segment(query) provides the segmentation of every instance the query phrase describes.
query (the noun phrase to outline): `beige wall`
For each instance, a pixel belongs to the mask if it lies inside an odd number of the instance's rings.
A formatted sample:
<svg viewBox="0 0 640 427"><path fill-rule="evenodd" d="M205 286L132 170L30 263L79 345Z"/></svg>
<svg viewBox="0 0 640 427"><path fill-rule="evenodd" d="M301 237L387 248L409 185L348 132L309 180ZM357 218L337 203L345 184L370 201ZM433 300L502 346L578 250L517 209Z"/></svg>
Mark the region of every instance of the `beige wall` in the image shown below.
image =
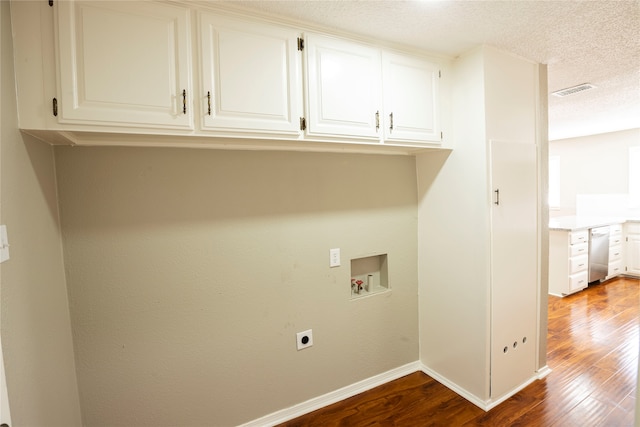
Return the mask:
<svg viewBox="0 0 640 427"><path fill-rule="evenodd" d="M640 129L629 130L553 141L549 144L549 156L560 155L560 209L550 211L551 216L576 215L576 196L580 194L627 194L629 182L629 146L640 146Z"/></svg>
<svg viewBox="0 0 640 427"><path fill-rule="evenodd" d="M5 361L12 425L16 427L60 426L69 427L81 425L80 412L73 353L57 207L53 151L51 147L24 136L17 129L16 103L13 72L9 2L1 1L2 24L1 139L1 195L0 214L2 223L7 225L10 243L11 259L2 264L1 275L0 330Z"/></svg>
<svg viewBox="0 0 640 427"><path fill-rule="evenodd" d="M83 417L86 426L177 425L232 425L245 422L417 360L418 356L417 257L417 211L415 161L414 157L272 152L243 152L183 149L103 148L58 147L56 156L65 256ZM388 253L390 292L355 301L350 301L350 258ZM295 332L313 328L314 346L298 352L295 346ZM329 248L342 248L342 267L328 267Z"/></svg>

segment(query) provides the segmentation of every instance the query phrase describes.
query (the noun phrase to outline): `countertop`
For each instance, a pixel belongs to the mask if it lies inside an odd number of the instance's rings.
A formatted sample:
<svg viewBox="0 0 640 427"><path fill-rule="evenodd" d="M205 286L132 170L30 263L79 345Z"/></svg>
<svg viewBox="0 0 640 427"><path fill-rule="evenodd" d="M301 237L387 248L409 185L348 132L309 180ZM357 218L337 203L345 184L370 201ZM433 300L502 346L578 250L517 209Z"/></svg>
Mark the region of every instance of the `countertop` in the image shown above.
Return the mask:
<svg viewBox="0 0 640 427"><path fill-rule="evenodd" d="M627 222L640 222L640 217L596 217L574 216L563 216L559 217L549 218L549 230L557 230L572 231L584 229L615 224L619 224Z"/></svg>

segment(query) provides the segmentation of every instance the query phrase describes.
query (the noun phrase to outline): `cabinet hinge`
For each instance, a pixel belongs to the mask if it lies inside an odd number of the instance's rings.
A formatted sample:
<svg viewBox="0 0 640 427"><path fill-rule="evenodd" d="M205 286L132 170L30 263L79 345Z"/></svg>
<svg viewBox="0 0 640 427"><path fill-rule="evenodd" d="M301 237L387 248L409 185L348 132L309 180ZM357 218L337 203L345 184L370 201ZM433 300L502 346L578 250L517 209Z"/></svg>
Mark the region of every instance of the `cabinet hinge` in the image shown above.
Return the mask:
<svg viewBox="0 0 640 427"><path fill-rule="evenodd" d="M303 51L304 47L304 39L302 38L297 38L297 45L298 51Z"/></svg>
<svg viewBox="0 0 640 427"><path fill-rule="evenodd" d="M306 119L304 117L300 117L300 130L304 131L305 129L306 131Z"/></svg>
<svg viewBox="0 0 640 427"><path fill-rule="evenodd" d="M54 1L55 0L49 0L48 3L50 7L53 7Z"/></svg>
<svg viewBox="0 0 640 427"><path fill-rule="evenodd" d="M52 110L54 117L57 117L58 113L58 103L57 98L54 97L52 100Z"/></svg>

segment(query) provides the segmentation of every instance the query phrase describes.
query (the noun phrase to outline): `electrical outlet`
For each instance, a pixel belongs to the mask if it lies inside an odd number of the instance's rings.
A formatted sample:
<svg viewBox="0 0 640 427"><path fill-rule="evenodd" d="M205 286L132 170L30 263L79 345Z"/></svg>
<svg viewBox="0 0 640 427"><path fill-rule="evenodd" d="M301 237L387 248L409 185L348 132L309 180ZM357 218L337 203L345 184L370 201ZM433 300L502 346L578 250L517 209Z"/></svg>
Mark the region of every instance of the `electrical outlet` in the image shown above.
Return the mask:
<svg viewBox="0 0 640 427"><path fill-rule="evenodd" d="M310 329L305 331L296 333L296 336L297 350L301 350L305 348L311 347L313 345L313 341L312 330Z"/></svg>
<svg viewBox="0 0 640 427"><path fill-rule="evenodd" d="M340 249L338 248L333 248L335 249L330 249L330 267L337 267L341 265L340 258Z"/></svg>

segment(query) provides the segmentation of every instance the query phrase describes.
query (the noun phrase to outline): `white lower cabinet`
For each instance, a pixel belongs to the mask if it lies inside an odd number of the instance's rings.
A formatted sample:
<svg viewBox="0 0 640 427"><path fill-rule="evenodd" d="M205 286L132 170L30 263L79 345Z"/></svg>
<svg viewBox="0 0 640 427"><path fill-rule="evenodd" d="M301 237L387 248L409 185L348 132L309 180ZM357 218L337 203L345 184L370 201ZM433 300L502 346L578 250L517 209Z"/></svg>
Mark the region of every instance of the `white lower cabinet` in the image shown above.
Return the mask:
<svg viewBox="0 0 640 427"><path fill-rule="evenodd" d="M635 222L633 223L629 223L625 224L625 241L626 245L625 252L625 257L626 263L625 270L625 274L640 277L640 223Z"/></svg>
<svg viewBox="0 0 640 427"><path fill-rule="evenodd" d="M558 296L565 296L581 290L588 286L588 230L566 231L568 230L550 230L549 235L549 293Z"/></svg>
<svg viewBox="0 0 640 427"><path fill-rule="evenodd" d="M609 255L608 274L605 279L609 279L618 276L624 272L623 257L623 249L622 224L610 224L609 251Z"/></svg>

